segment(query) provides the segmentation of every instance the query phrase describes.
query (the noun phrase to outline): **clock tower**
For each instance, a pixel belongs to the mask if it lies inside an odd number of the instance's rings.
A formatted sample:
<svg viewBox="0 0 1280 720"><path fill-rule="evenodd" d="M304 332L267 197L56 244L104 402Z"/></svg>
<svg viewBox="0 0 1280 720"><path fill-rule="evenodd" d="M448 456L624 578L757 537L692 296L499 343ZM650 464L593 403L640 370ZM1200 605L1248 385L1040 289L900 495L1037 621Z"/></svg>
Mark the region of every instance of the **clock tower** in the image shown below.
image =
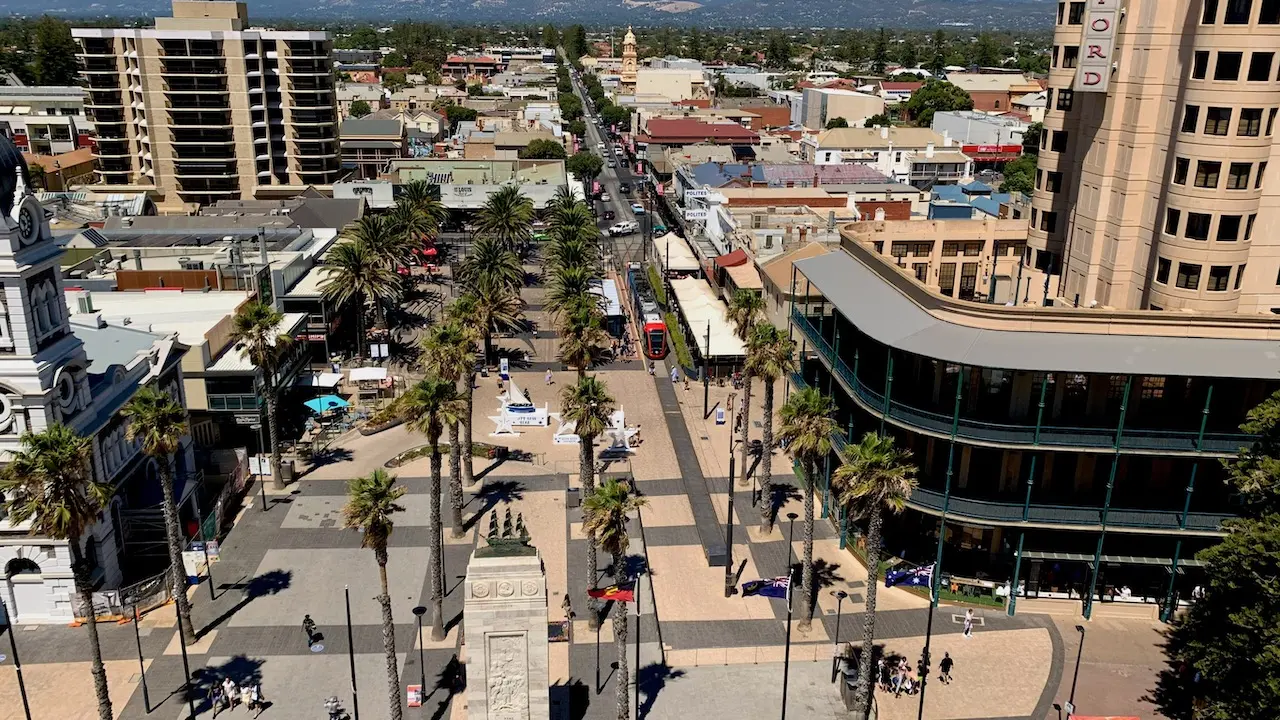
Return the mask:
<svg viewBox="0 0 1280 720"><path fill-rule="evenodd" d="M622 66L620 79L623 93L632 95L636 89L638 71L637 64L636 37L629 26L623 42Z"/></svg>

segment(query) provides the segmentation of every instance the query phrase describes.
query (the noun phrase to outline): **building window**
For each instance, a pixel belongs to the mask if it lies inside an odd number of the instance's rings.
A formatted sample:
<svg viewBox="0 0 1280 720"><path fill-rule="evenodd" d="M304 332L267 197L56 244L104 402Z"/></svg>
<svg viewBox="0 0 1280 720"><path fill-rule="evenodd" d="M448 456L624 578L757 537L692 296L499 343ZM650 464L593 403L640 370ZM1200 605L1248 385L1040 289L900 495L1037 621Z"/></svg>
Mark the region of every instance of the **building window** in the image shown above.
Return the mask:
<svg viewBox="0 0 1280 720"><path fill-rule="evenodd" d="M1252 0L1227 0L1224 16L1224 24L1249 24L1252 7Z"/></svg>
<svg viewBox="0 0 1280 720"><path fill-rule="evenodd" d="M1189 169L1189 159L1178 156L1175 160L1173 183L1179 185L1185 185Z"/></svg>
<svg viewBox="0 0 1280 720"><path fill-rule="evenodd" d="M1244 53L1236 51L1227 52L1223 51L1218 51L1214 77L1213 79L1217 81L1238 81Z"/></svg>
<svg viewBox="0 0 1280 720"><path fill-rule="evenodd" d="M1056 108L1061 111L1070 111L1073 105L1074 93L1072 90L1064 89L1058 92Z"/></svg>
<svg viewBox="0 0 1280 720"><path fill-rule="evenodd" d="M1206 290L1213 292L1221 292L1227 290L1229 282L1232 266L1211 266L1207 284Z"/></svg>
<svg viewBox="0 0 1280 720"><path fill-rule="evenodd" d="M1068 69L1077 67L1079 52L1079 46L1064 46L1062 54L1062 67Z"/></svg>
<svg viewBox="0 0 1280 720"><path fill-rule="evenodd" d="M1082 25L1086 2L1071 2L1069 6L1069 12L1067 21L1069 25Z"/></svg>
<svg viewBox="0 0 1280 720"><path fill-rule="evenodd" d="M1262 109L1258 108L1243 108L1241 112L1240 120L1237 132L1237 136L1248 137L1256 137L1260 135L1261 129ZM1228 109L1227 119L1229 123L1230 112Z"/></svg>
<svg viewBox="0 0 1280 720"><path fill-rule="evenodd" d="M1192 79L1205 79L1207 72L1210 52L1206 51L1195 51L1193 58Z"/></svg>
<svg viewBox="0 0 1280 720"><path fill-rule="evenodd" d="M1218 8L1218 0L1204 0L1201 24L1212 24L1215 22Z"/></svg>
<svg viewBox="0 0 1280 720"><path fill-rule="evenodd" d="M912 267L916 280L922 283L927 282L929 263L913 263Z"/></svg>
<svg viewBox="0 0 1280 720"><path fill-rule="evenodd" d="M959 244L954 242L943 242L942 255L944 257L954 257L958 255L959 251Z"/></svg>
<svg viewBox="0 0 1280 720"><path fill-rule="evenodd" d="M1199 160L1197 164L1196 174L1194 183L1194 187L1215 189L1218 187L1221 167L1221 162Z"/></svg>
<svg viewBox="0 0 1280 720"><path fill-rule="evenodd" d="M954 291L956 263L945 263L941 265L939 275L939 288L941 293L948 296L952 296Z"/></svg>
<svg viewBox="0 0 1280 720"><path fill-rule="evenodd" d="M1169 208L1166 211L1166 218L1164 232L1170 235L1176 236L1179 228L1181 214L1179 209Z"/></svg>
<svg viewBox="0 0 1280 720"><path fill-rule="evenodd" d="M1243 264L1240 264L1237 268L1235 279L1233 286L1233 290L1239 290L1241 286L1243 275L1246 269L1247 263Z"/></svg>
<svg viewBox="0 0 1280 720"><path fill-rule="evenodd" d="M1244 241L1250 241L1257 215L1255 214L1249 214L1246 224Z"/></svg>
<svg viewBox="0 0 1280 720"><path fill-rule="evenodd" d="M1055 152L1066 152L1068 139L1068 133L1064 130L1053 130L1052 135L1051 150Z"/></svg>
<svg viewBox="0 0 1280 720"><path fill-rule="evenodd" d="M1157 261L1157 265L1156 282L1160 284L1167 284L1171 269L1171 261L1160 256Z"/></svg>
<svg viewBox="0 0 1280 720"><path fill-rule="evenodd" d="M1055 44L1052 48L1052 67L1056 69L1059 65L1059 55L1060 47Z"/></svg>
<svg viewBox="0 0 1280 720"><path fill-rule="evenodd" d="M1060 192L1063 179L1063 173L1056 171L1049 171L1047 174L1047 179L1046 188L1048 192L1055 193Z"/></svg>
<svg viewBox="0 0 1280 720"><path fill-rule="evenodd" d="M1184 108L1184 115L1181 127L1181 132L1186 133L1195 133L1198 125L1200 107L1196 105L1189 105Z"/></svg>
<svg viewBox="0 0 1280 720"><path fill-rule="evenodd" d="M1183 263L1180 261L1175 284L1177 288L1197 290L1199 283L1202 265L1197 264Z"/></svg>
<svg viewBox="0 0 1280 720"><path fill-rule="evenodd" d="M1065 8L1066 2L1059 2L1057 9L1057 24L1059 25L1063 24Z"/></svg>
<svg viewBox="0 0 1280 720"><path fill-rule="evenodd" d="M1223 215L1219 217L1218 230L1216 238L1218 242L1233 242L1238 241L1242 217L1239 215Z"/></svg>
<svg viewBox="0 0 1280 720"><path fill-rule="evenodd" d="M963 249L964 256L980 256L983 244L981 243L966 243Z"/></svg>
<svg viewBox="0 0 1280 720"><path fill-rule="evenodd" d="M1207 109L1204 130L1204 134L1209 135L1228 136L1232 113L1232 108L1210 107Z"/></svg>
<svg viewBox="0 0 1280 720"><path fill-rule="evenodd" d="M1261 187L1263 181L1263 177L1268 165L1267 161L1263 161L1259 163L1258 170L1255 180L1254 186L1256 190Z"/></svg>
<svg viewBox="0 0 1280 720"><path fill-rule="evenodd" d="M906 242L893 242L891 245L891 255L895 258L902 258L906 257L908 248Z"/></svg>
<svg viewBox="0 0 1280 720"><path fill-rule="evenodd" d="M1259 20L1259 24L1280 24L1280 0L1262 0Z"/></svg>
<svg viewBox="0 0 1280 720"><path fill-rule="evenodd" d="M1230 163L1229 170L1227 189L1232 190L1239 190L1248 189L1249 185L1249 178L1252 167L1252 163Z"/></svg>
<svg viewBox="0 0 1280 720"><path fill-rule="evenodd" d="M1209 236L1209 232L1212 216L1208 214L1198 213L1188 213L1185 233L1185 237L1189 239L1196 240L1207 241Z"/></svg>
<svg viewBox="0 0 1280 720"><path fill-rule="evenodd" d="M1163 398L1165 388L1166 378L1162 377L1144 377L1141 382L1140 396L1144 399L1159 399Z"/></svg>
<svg viewBox="0 0 1280 720"><path fill-rule="evenodd" d="M1258 82L1264 82L1270 79L1271 70L1274 58L1274 52L1254 52L1251 56L1251 60L1247 77L1247 81Z"/></svg>
<svg viewBox="0 0 1280 720"><path fill-rule="evenodd" d="M1039 191L1042 187L1043 171L1037 167L1035 178L1034 188Z"/></svg>
<svg viewBox="0 0 1280 720"><path fill-rule="evenodd" d="M1053 211L1046 211L1041 214L1040 230L1051 233L1056 232L1056 222L1057 212Z"/></svg>

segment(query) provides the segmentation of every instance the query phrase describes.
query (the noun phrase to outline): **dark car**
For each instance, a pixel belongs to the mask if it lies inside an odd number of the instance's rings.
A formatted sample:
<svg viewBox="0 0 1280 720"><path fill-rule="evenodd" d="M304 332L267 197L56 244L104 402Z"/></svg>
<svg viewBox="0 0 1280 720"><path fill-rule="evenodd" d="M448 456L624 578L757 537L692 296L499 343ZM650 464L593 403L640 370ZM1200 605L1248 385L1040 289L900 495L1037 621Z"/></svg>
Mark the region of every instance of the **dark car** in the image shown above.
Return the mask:
<svg viewBox="0 0 1280 720"><path fill-rule="evenodd" d="M630 194L632 189L629 183L623 182L619 184L619 189L622 194Z"/></svg>
<svg viewBox="0 0 1280 720"><path fill-rule="evenodd" d="M613 222L616 218L616 212L612 210L605 210L603 216L604 220L607 222Z"/></svg>

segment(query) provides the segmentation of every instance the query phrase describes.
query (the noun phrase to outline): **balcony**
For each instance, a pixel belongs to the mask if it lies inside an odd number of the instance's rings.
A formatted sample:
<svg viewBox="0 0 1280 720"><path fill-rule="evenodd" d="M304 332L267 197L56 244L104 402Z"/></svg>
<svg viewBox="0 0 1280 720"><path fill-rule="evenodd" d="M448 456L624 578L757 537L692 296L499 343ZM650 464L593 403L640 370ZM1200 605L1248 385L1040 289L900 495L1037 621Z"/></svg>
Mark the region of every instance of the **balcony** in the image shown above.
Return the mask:
<svg viewBox="0 0 1280 720"><path fill-rule="evenodd" d="M995 447L1024 448L1038 446L1048 449L1067 449L1085 452L1117 452L1138 454L1197 455L1197 432L1125 428L1117 448L1115 427L1074 427L1041 425L1038 432L1035 426L986 422L961 417L955 427L956 437L970 444ZM886 408L884 395L863 383L835 352L811 321L797 310L793 310L792 321L850 397L865 411L903 428L935 437L948 438L952 430L952 417L891 400ZM1250 436L1238 433L1206 433L1199 451L1206 455L1218 457L1233 457L1238 449L1253 443Z"/></svg>
<svg viewBox="0 0 1280 720"><path fill-rule="evenodd" d="M82 58L82 72L87 74L94 73L115 73L119 72L118 66L115 57L91 57L87 56Z"/></svg>
<svg viewBox="0 0 1280 720"><path fill-rule="evenodd" d="M120 90L120 80L117 73L106 73L104 74L90 74L85 76L85 86L89 89L116 90Z"/></svg>

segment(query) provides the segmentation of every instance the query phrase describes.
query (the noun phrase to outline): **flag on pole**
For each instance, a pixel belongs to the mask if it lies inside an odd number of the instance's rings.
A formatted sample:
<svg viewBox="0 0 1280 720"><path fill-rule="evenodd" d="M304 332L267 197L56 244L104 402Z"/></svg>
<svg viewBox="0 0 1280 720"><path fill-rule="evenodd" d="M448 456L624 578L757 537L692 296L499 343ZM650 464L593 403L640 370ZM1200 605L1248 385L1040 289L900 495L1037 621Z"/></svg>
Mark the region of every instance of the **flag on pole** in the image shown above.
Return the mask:
<svg viewBox="0 0 1280 720"><path fill-rule="evenodd" d="M742 585L742 593L743 597L754 596L761 596L779 598L786 598L789 590L790 578L786 576L781 576L770 579L764 579L749 581Z"/></svg>
<svg viewBox="0 0 1280 720"><path fill-rule="evenodd" d="M912 587L931 587L934 564L902 570L891 570L886 573L885 582L885 588L901 585Z"/></svg>
<svg viewBox="0 0 1280 720"><path fill-rule="evenodd" d="M625 602L632 602L635 598L635 581L631 580L626 582L602 588L588 589L588 595L592 598Z"/></svg>

